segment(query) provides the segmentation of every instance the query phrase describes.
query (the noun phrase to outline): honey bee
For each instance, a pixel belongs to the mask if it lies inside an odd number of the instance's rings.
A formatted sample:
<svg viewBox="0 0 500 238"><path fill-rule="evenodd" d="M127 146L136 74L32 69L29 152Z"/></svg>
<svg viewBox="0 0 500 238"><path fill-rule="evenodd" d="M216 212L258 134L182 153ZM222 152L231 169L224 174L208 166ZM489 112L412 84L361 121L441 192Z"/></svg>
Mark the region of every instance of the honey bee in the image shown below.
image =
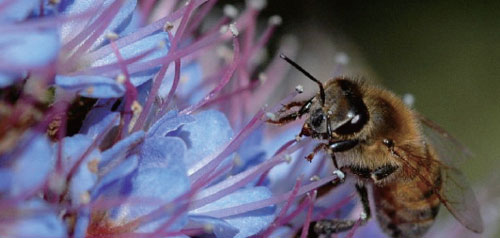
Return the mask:
<svg viewBox="0 0 500 238"><path fill-rule="evenodd" d="M318 151L324 151L330 155L337 174L357 176L356 188L364 210L360 217L360 224L366 223L371 218L371 208L366 185L370 184L377 220L383 231L394 238L415 238L422 237L434 222L442 203L460 223L473 232L479 233L483 232L483 225L477 201L463 174L453 166L455 156L466 152L464 147L439 127L412 110L391 92L363 81L346 78L334 78L323 84L290 59L282 54L282 58L319 85L319 93L308 100L292 102L284 106L277 117L267 121L274 124L286 124L306 115L306 119L299 136L308 136L321 141L306 159L311 160ZM309 237L317 237L341 232L351 229L358 220L319 220L310 224ZM434 147L433 141L451 142L451 146L460 153L453 153L448 148ZM423 135L428 128L434 134L433 139Z"/></svg>

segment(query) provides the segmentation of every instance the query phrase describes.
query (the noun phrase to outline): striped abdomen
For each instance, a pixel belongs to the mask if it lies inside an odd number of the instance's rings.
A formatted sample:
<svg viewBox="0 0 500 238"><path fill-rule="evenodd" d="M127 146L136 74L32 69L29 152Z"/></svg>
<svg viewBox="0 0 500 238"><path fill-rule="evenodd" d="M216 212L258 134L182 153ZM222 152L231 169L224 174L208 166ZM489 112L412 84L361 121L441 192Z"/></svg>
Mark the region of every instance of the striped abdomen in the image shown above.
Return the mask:
<svg viewBox="0 0 500 238"><path fill-rule="evenodd" d="M441 186L441 175L439 166L432 167L429 173L423 174L408 179L396 180L382 187L374 186L374 198L377 218L380 225L383 230L394 238L417 238L422 237L427 230L431 227L436 217L441 203L438 192Z"/></svg>

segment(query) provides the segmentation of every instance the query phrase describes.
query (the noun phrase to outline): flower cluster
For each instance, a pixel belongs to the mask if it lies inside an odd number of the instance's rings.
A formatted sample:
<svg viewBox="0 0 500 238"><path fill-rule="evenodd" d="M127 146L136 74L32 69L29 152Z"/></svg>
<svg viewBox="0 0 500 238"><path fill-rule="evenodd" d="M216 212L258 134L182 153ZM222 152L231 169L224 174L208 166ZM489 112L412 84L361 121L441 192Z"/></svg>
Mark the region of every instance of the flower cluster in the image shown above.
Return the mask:
<svg viewBox="0 0 500 238"><path fill-rule="evenodd" d="M319 158L310 163L301 158L312 150L311 139L295 140L298 124L285 128L267 128L262 126L267 112L269 116L281 106L269 107L264 106L284 76L287 67L275 56L265 68L265 47L281 18L273 16L262 30L258 26L258 16L266 2L261 0L249 0L240 13L234 6L225 6L221 18L212 13L216 0L166 1L144 0L0 0L0 237L190 237L291 237L297 234L306 237L310 221L330 217L357 217L360 209L348 187L337 190L334 195L317 197L316 189L338 178L330 173L331 166L325 158ZM375 223L371 222L365 227L357 227L343 235L350 238L357 232L382 237ZM294 55L294 43L284 42L279 50ZM298 92L293 92L281 102L290 101Z"/></svg>

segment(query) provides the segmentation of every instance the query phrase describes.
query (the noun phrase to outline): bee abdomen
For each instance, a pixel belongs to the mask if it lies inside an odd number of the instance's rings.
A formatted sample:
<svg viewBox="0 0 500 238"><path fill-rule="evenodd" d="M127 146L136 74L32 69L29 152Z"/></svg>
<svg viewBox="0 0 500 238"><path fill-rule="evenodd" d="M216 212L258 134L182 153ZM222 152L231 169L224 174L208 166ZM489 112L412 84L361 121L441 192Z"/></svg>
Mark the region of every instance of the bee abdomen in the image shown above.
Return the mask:
<svg viewBox="0 0 500 238"><path fill-rule="evenodd" d="M394 238L421 238L432 225L438 213L441 201L433 188L423 189L417 181L408 181L392 184L387 186L375 188L374 190L376 209L376 215L379 223L383 230Z"/></svg>

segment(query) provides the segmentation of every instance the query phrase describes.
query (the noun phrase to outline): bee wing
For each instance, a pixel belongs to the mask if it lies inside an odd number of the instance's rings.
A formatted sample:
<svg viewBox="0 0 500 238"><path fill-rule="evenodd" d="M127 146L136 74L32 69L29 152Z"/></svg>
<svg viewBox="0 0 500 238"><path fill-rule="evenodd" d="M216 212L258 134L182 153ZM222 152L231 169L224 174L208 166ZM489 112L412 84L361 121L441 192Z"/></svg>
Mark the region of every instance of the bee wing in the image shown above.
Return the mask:
<svg viewBox="0 0 500 238"><path fill-rule="evenodd" d="M428 143L432 145L440 160L434 162L439 163L442 171L442 188L439 192L441 201L446 208L450 211L455 218L467 228L472 231L479 233L483 232L483 222L479 210L479 206L473 191L464 174L459 171L455 166L473 155L469 149L454 138L446 131L437 124L421 115L416 115L422 123L424 133Z"/></svg>
<svg viewBox="0 0 500 238"><path fill-rule="evenodd" d="M444 167L442 170L442 188L440 192L440 199L443 204L457 220L470 230L480 234L483 230L483 222L480 213L480 208L473 191L466 178L459 170L453 167Z"/></svg>
<svg viewBox="0 0 500 238"><path fill-rule="evenodd" d="M444 129L431 120L417 113L416 114L417 118L420 120L424 134L429 143L432 145L440 157L440 160L449 165L454 167L461 163L467 159L473 156L472 152L464 145L450 134Z"/></svg>

